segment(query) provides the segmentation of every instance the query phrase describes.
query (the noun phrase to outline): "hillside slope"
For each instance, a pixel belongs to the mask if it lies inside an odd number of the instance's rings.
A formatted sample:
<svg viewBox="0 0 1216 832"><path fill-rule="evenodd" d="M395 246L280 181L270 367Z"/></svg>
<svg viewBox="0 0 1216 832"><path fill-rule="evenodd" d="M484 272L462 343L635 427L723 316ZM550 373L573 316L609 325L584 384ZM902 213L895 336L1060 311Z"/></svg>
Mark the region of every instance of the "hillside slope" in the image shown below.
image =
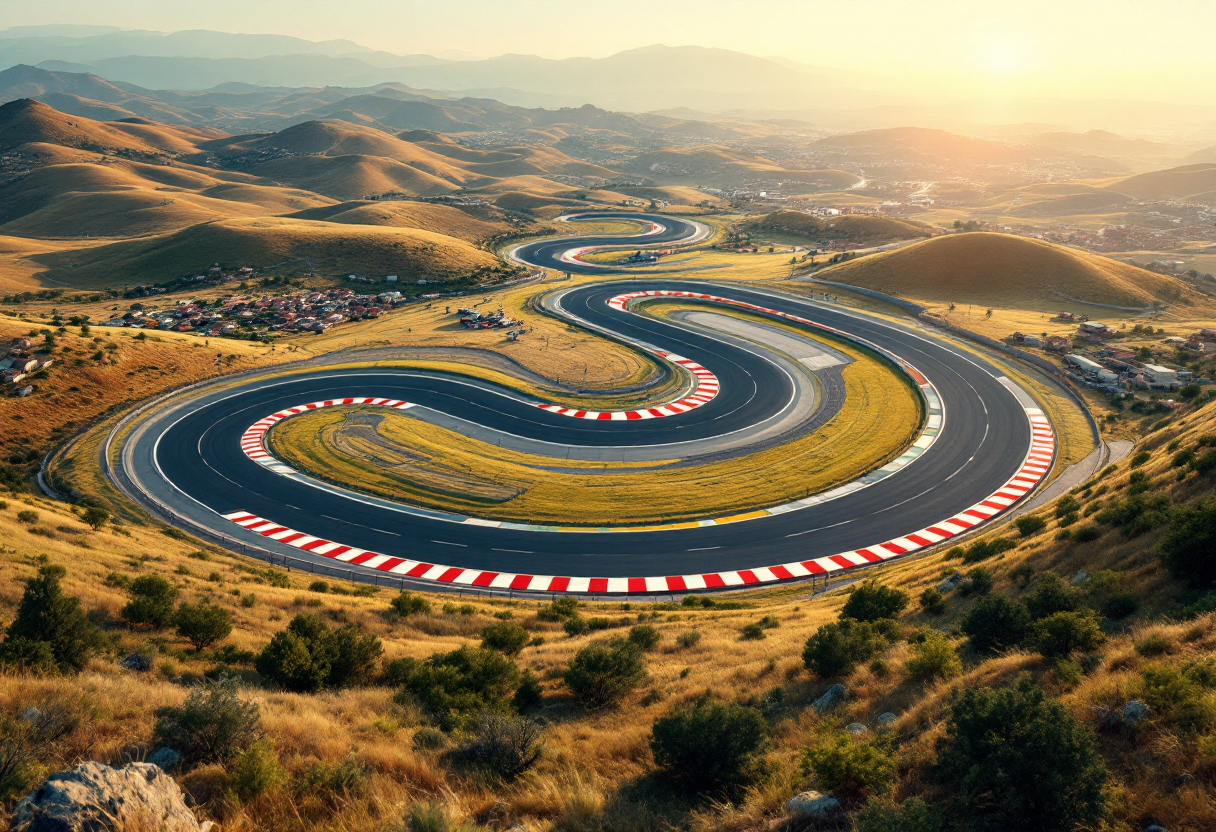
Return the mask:
<svg viewBox="0 0 1216 832"><path fill-rule="evenodd" d="M1190 290L1180 281L1108 259L1027 238L991 233L951 234L844 263L819 272L819 277L913 299L1044 310L1058 306L1063 296L1094 303L1143 308L1158 302L1172 303L1188 296Z"/></svg>
<svg viewBox="0 0 1216 832"><path fill-rule="evenodd" d="M931 230L920 224L886 217L855 215L821 218L797 211L776 211L747 224L745 228L758 234L773 234L810 241L829 240L845 240L855 242L877 243L930 236Z"/></svg>
<svg viewBox="0 0 1216 832"><path fill-rule="evenodd" d="M1170 200L1179 199L1216 192L1216 163L1200 163L1141 174L1124 179L1110 186L1109 188L1143 200Z"/></svg>
<svg viewBox="0 0 1216 832"><path fill-rule="evenodd" d="M158 152L156 148L141 139L118 130L106 124L79 116L68 116L46 105L31 99L20 99L0 106L0 151L7 151L29 143L43 142L71 148L121 150L152 154Z"/></svg>

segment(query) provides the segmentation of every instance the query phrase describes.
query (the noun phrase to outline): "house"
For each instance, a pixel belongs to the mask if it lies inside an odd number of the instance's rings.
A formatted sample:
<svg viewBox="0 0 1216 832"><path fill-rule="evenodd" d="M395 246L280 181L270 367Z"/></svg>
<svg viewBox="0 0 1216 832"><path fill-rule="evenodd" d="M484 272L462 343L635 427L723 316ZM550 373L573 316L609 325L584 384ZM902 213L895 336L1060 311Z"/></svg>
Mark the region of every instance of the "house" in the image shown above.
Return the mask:
<svg viewBox="0 0 1216 832"><path fill-rule="evenodd" d="M1169 388L1178 384L1179 380L1177 371L1160 365L1150 364L1145 364L1141 371L1141 378L1149 387L1158 387Z"/></svg>
<svg viewBox="0 0 1216 832"><path fill-rule="evenodd" d="M1066 357L1066 363L1073 366L1082 374L1088 377L1097 378L1099 374L1104 368L1095 362L1077 354L1073 354Z"/></svg>
<svg viewBox="0 0 1216 832"><path fill-rule="evenodd" d="M1090 340L1101 340L1111 335L1112 331L1106 324L1095 321L1087 321L1081 323L1077 330L1077 335Z"/></svg>
<svg viewBox="0 0 1216 832"><path fill-rule="evenodd" d="M15 338L10 341L8 351L15 353L27 351L31 346L31 341L27 338Z"/></svg>

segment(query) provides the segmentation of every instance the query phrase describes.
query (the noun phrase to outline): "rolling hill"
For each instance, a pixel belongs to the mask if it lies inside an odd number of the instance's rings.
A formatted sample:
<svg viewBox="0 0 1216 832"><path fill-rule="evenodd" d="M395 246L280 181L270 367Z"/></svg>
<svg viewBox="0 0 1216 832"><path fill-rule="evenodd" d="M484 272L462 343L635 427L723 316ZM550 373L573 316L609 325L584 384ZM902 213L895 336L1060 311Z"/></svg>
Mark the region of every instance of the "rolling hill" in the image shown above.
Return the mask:
<svg viewBox="0 0 1216 832"><path fill-rule="evenodd" d="M335 223L278 217L252 219L229 219L195 225L158 238L120 242L100 247L35 256L35 260L48 268L48 278L79 288L130 284L142 281L165 281L205 269L215 262L233 266L246 265L262 269L307 257L315 270L325 273L398 274L409 277L448 278L502 265L497 257L462 240L425 230Z"/></svg>
<svg viewBox="0 0 1216 832"><path fill-rule="evenodd" d="M1094 255L1027 238L991 233L967 233L942 236L897 249L849 261L819 272L819 277L916 300L959 303L1049 311L1063 303L1062 295L1082 301L1119 306L1145 308L1156 302L1173 303L1191 298L1191 290L1181 281Z"/></svg>
<svg viewBox="0 0 1216 832"><path fill-rule="evenodd" d="M842 240L878 244L892 241L931 236L930 228L920 224L887 217L858 215L848 215L826 218L817 217L797 211L776 211L747 224L743 227L759 235L774 235L811 242L831 240Z"/></svg>
<svg viewBox="0 0 1216 832"><path fill-rule="evenodd" d="M0 151L9 151L31 143L45 143L80 149L96 149L154 154L159 150L138 138L107 124L78 116L69 116L32 99L19 99L0 106Z"/></svg>
<svg viewBox="0 0 1216 832"><path fill-rule="evenodd" d="M1110 185L1109 188L1142 200L1184 200L1199 196L1202 201L1216 205L1212 195L1216 193L1216 162L1189 165L1132 176Z"/></svg>
<svg viewBox="0 0 1216 832"><path fill-rule="evenodd" d="M662 183L728 184L741 182L786 182L809 186L839 189L850 187L862 180L858 175L838 170L789 170L770 160L745 151L723 146L711 145L687 150L667 149L644 152L621 166L625 170L643 175Z"/></svg>

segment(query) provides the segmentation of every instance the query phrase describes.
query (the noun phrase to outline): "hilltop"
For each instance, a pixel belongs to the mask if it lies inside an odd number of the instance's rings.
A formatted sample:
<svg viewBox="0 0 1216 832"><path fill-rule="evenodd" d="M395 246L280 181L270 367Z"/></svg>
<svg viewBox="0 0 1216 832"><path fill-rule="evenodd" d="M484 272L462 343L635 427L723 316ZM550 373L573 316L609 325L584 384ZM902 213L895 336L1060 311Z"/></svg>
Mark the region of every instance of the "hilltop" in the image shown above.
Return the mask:
<svg viewBox="0 0 1216 832"><path fill-rule="evenodd" d="M1062 301L1062 295L1093 303L1142 308L1157 302L1174 303L1189 296L1190 291L1181 281L1091 254L1027 238L991 233L969 233L946 235L844 263L819 272L819 277L917 300L963 303L1026 309L1055 309Z"/></svg>
<svg viewBox="0 0 1216 832"><path fill-rule="evenodd" d="M47 105L31 99L19 99L0 106L0 151L9 151L27 144L42 142L70 148L120 150L151 154L156 153L157 149L141 140L109 125L78 116L68 116Z"/></svg>
<svg viewBox="0 0 1216 832"><path fill-rule="evenodd" d="M878 244L891 241L931 236L931 230L921 224L887 217L863 215L847 215L832 217L818 217L797 211L776 211L747 224L743 228L758 234L778 235L810 242L833 239Z"/></svg>
<svg viewBox="0 0 1216 832"><path fill-rule="evenodd" d="M1216 204L1216 162L1188 165L1132 176L1110 185L1110 189L1144 200L1186 200Z"/></svg>

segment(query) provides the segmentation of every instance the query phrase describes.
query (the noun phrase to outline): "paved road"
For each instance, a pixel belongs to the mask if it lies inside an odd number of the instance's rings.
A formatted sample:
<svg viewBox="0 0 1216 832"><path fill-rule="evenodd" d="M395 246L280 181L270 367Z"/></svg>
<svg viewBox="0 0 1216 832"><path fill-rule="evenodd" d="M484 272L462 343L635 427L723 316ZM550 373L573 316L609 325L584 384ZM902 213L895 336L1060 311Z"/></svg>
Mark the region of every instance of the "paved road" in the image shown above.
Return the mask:
<svg viewBox="0 0 1216 832"><path fill-rule="evenodd" d="M582 447L661 446L728 436L768 420L790 405L791 377L762 355L714 337L610 308L606 301L621 291L707 289L707 284L667 280L635 280L613 284L599 283L566 292L561 305L587 322L683 355L711 369L721 381L721 392L705 405L677 416L641 421L587 421L546 411L508 391L437 374L368 369L265 382L252 381L221 393L212 392L145 421L128 444L123 465L142 489L176 513L228 535L302 558L310 555L239 528L220 516L238 509L319 538L397 558L482 570L528 574L615 577L748 570L855 550L907 534L962 511L1002 488L1021 467L1032 437L1023 404L999 378L1000 371L944 342L892 324L803 299L732 286L712 286L714 294L803 317L861 337L911 362L937 387L946 415L940 437L919 459L888 478L832 501L757 520L679 530L621 533L594 531L571 533L483 527L401 512L382 502L324 490L284 477L250 460L240 449L241 435L252 423L275 411L317 400L359 396L404 399L498 431Z"/></svg>

